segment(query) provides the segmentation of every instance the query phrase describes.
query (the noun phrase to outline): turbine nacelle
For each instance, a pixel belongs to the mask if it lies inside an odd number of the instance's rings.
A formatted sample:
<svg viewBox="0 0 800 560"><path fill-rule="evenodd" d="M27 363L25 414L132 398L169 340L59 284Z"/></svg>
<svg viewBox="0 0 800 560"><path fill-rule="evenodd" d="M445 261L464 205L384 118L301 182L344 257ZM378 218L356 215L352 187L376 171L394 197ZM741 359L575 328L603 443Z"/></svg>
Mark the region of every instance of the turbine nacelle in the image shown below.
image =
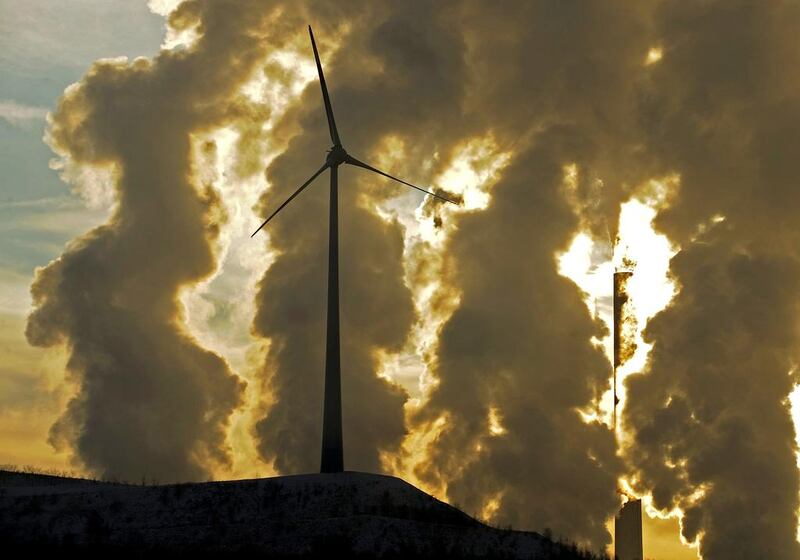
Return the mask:
<svg viewBox="0 0 800 560"><path fill-rule="evenodd" d="M326 159L326 164L329 166L337 166L346 163L350 157L347 153L345 149L340 145L333 145L328 151Z"/></svg>

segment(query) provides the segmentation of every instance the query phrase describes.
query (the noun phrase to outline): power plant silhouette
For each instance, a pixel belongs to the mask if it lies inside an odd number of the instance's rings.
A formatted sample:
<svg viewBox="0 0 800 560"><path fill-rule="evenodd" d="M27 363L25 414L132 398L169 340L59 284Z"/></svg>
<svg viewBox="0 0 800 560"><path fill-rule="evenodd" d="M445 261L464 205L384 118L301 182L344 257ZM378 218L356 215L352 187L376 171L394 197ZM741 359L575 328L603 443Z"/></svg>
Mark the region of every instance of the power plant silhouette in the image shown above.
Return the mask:
<svg viewBox="0 0 800 560"><path fill-rule="evenodd" d="M339 314L338 241L338 167L344 163L371 171L446 202L457 203L445 197L421 188L384 172L357 159L349 154L342 145L335 121L331 102L312 30L309 25L309 33L316 64L332 145L328 151L325 163L260 225L251 236L255 235L277 214L326 170L330 168L330 196L327 329L324 396L323 421L321 455L321 473L340 472L344 471L342 425Z"/></svg>

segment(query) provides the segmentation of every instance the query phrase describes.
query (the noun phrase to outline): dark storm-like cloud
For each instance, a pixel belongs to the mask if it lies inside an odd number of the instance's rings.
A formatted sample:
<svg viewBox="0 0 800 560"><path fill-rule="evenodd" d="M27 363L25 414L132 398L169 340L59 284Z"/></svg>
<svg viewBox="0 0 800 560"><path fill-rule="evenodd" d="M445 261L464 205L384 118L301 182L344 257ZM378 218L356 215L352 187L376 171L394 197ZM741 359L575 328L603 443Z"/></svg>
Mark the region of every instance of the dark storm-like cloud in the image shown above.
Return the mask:
<svg viewBox="0 0 800 560"><path fill-rule="evenodd" d="M97 61L80 82L67 89L51 119L47 137L53 149L77 166L115 169L115 204L109 221L69 243L63 255L38 271L31 289L34 305L25 333L32 344L42 346L65 345L69 353L68 372L79 390L51 432L51 440L72 446L79 460L94 473L134 480L144 477L171 480L205 479L211 464L230 461L223 434L231 411L239 404L243 385L219 355L204 349L183 329L179 290L211 274L215 267L214 243L225 215L213 185L203 183L196 175L191 140L221 124L236 125L242 102L237 90L263 57L269 7L262 2L188 1L170 15L170 25L177 30L194 28L200 37L190 47L162 52L152 60Z"/></svg>
<svg viewBox="0 0 800 560"><path fill-rule="evenodd" d="M699 539L702 558L798 558L800 551L796 540L798 497L795 436L787 398L797 380L800 234L796 216L800 194L793 151L800 141L800 81L794 71L800 61L796 32L800 25L800 6L792 2L736 1L728 2L661 2L654 16L654 36L663 49L663 59L653 68L640 105L643 139L661 168L681 174L680 192L670 208L660 215L656 224L683 247L670 263L679 291L670 307L653 319L645 334L654 347L645 374L630 378L625 421L634 438L626 451L640 490L652 493L657 507L667 510L677 505L684 510L683 533L688 540Z"/></svg>

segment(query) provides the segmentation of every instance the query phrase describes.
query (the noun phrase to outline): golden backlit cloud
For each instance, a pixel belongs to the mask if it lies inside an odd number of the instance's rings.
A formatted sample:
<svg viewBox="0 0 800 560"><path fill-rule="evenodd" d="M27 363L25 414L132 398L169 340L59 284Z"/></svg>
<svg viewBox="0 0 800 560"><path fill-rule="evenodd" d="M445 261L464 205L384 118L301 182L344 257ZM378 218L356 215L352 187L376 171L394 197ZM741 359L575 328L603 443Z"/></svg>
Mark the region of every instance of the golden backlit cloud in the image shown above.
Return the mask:
<svg viewBox="0 0 800 560"><path fill-rule="evenodd" d="M183 328L184 318L178 297L182 287L213 275L220 226L227 218L213 180L193 158L192 139L227 123L247 122L238 90L264 56L264 8L251 12L224 2L185 2L169 15L172 29L197 29L201 37L186 49L164 50L154 59L98 61L81 81L66 90L48 128L48 141L69 167L113 168L115 200L110 221L72 242L63 255L38 272L32 290L34 308L25 331L31 344L43 346L66 345L70 355L67 368L78 389L65 412L51 430L52 442L72 447L77 461L93 473L128 479L188 480L206 478L215 464L229 464L231 460L225 434L230 414L240 402L243 384L219 355L204 349ZM212 155L217 147L206 142L201 151ZM244 24L253 32L241 34Z"/></svg>

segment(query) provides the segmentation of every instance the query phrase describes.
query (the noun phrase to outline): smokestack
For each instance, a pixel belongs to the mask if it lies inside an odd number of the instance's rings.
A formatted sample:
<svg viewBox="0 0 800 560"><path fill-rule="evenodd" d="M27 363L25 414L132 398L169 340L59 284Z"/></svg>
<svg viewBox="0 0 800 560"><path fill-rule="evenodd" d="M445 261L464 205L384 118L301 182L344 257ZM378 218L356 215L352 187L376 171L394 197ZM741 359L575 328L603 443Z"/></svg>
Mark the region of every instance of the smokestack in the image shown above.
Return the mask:
<svg viewBox="0 0 800 560"><path fill-rule="evenodd" d="M615 560L643 560L642 523L641 500L637 500L630 499L621 509L615 520Z"/></svg>
<svg viewBox="0 0 800 560"><path fill-rule="evenodd" d="M621 271L615 271L613 275L613 400L613 428L616 433L617 421L617 406L619 401L617 393L617 368L629 357L627 351L623 356L623 339L622 334L623 312L623 308L628 299L626 288L628 280L634 272L626 270Z"/></svg>
<svg viewBox="0 0 800 560"><path fill-rule="evenodd" d="M617 423L617 407L619 400L617 394L617 370L632 354L635 349L632 341L627 339L623 330L623 325L630 322L633 317L626 316L626 304L629 299L627 292L627 284L634 272L628 270L614 271L613 280L613 426L616 435ZM630 499L624 505L615 519L614 543L615 543L615 560L643 560L641 501Z"/></svg>

